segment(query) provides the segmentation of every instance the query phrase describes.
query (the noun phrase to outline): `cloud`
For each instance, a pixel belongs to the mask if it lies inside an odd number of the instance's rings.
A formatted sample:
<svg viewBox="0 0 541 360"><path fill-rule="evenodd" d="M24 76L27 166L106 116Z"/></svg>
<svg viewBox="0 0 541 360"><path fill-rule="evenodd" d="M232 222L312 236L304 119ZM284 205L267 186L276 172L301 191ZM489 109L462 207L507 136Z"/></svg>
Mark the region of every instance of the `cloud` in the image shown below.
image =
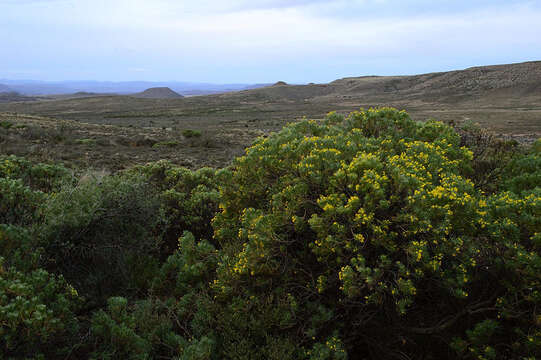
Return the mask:
<svg viewBox="0 0 541 360"><path fill-rule="evenodd" d="M3 4L10 5L29 5L33 4L50 3L58 3L65 2L63 3L69 2L74 0L0 0L0 5L5 5Z"/></svg>
<svg viewBox="0 0 541 360"><path fill-rule="evenodd" d="M24 6L8 5L0 0L0 22L4 31L0 35L3 47L11 50L0 58L0 68L11 68L22 63L30 68L43 67L60 74L76 73L80 67L93 74L98 73L129 78L137 73L150 79L163 78L200 81L271 81L280 78L291 81L326 81L347 75L407 73L435 71L457 67L541 58L541 30L537 24L541 15L541 6L535 2L510 0L504 4L501 0L467 2L460 0L433 2L426 0L399 1L395 0L323 0L319 1L247 0L218 1L202 0L196 2L164 0L87 0L28 3ZM407 2L409 11L401 11ZM148 69L142 73L133 69Z"/></svg>

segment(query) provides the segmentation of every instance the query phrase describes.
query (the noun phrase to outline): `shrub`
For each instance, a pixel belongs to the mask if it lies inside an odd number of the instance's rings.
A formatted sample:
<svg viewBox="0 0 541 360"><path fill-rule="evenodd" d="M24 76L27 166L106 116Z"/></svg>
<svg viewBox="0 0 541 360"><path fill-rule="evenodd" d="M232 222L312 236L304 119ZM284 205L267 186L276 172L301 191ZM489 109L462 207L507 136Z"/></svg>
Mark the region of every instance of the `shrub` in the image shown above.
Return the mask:
<svg viewBox="0 0 541 360"><path fill-rule="evenodd" d="M106 177L100 181L92 177L76 186L66 185L60 192L49 198L42 208L44 223L41 229L42 243L49 261L47 268L64 274L67 280L86 295L91 295L96 301L105 300L108 296L134 294L145 290L157 265L154 256L159 245L159 239L154 232L156 224L160 222L159 202L151 188L141 178L119 175Z"/></svg>
<svg viewBox="0 0 541 360"><path fill-rule="evenodd" d="M77 139L74 141L78 144L85 145L94 145L96 144L96 140L94 139L88 138L85 138L81 139Z"/></svg>
<svg viewBox="0 0 541 360"><path fill-rule="evenodd" d="M494 193L500 190L502 172L505 167L513 158L521 153L521 149L516 141L505 141L494 137L494 135L487 130L482 128L477 124L467 121L461 126L457 126L456 129L461 138L461 145L467 147L472 151L473 155L472 167L473 171L469 177L474 183L476 187L488 193Z"/></svg>
<svg viewBox="0 0 541 360"><path fill-rule="evenodd" d="M13 128L13 123L12 123L8 121L0 121L0 128L6 129L6 130L11 128L12 126Z"/></svg>
<svg viewBox="0 0 541 360"><path fill-rule="evenodd" d="M210 222L219 210L219 192L218 187L223 177L227 175L227 170L218 171L208 168L204 168L194 171L181 167L177 167L166 161L161 161L156 163L135 167L131 172L143 175L160 193L161 208L164 218L164 223L160 225L163 240L161 254L164 259L171 254L177 247L178 239L185 231L189 231L198 239L212 239L213 230Z"/></svg>
<svg viewBox="0 0 541 360"><path fill-rule="evenodd" d="M127 299L118 296L108 299L106 311L100 310L93 316L91 329L95 344L95 349L91 358L108 359L128 358L133 359L150 359L153 352L151 341L160 336L166 333L163 347L168 350L163 356L170 358L176 355L180 340L178 336L170 331L171 323L167 318L162 318L151 309L147 301L136 305L134 309L129 309Z"/></svg>
<svg viewBox="0 0 541 360"><path fill-rule="evenodd" d="M182 131L182 135L187 138L201 137L202 134L201 131L197 130L187 129Z"/></svg>
<svg viewBox="0 0 541 360"><path fill-rule="evenodd" d="M0 178L0 224L12 224L27 225L32 223L36 217L36 211L45 198L45 194L40 191L34 191L24 185L21 180L15 180L7 178Z"/></svg>
<svg viewBox="0 0 541 360"><path fill-rule="evenodd" d="M528 191L540 186L541 182L541 152L537 151L535 142L531 149L530 153L521 156L517 156L505 166L503 166L501 184L503 189L512 191L516 193L520 193L524 191Z"/></svg>
<svg viewBox="0 0 541 360"><path fill-rule="evenodd" d="M164 141L155 143L152 147L154 148L165 147L175 147L179 145L179 142L175 140L172 140L168 141Z"/></svg>
<svg viewBox="0 0 541 360"><path fill-rule="evenodd" d="M352 113L346 118L331 113L324 123L305 121L289 126L274 136L260 140L235 162L232 174L222 187L222 211L214 220L215 236L222 248L216 279L212 285L223 311L218 310L216 331L224 337L221 342L224 353L237 349L234 358L262 358L278 348L284 351L292 346L324 352L321 345L333 335L336 343L331 355L339 357L342 351L358 358L401 358L452 357L451 338L461 339L470 349L466 354L515 358L540 355L533 345L539 341L535 318L541 289L538 274L540 263L538 248L532 247L541 231L539 191L523 195L497 194L492 197L485 197L468 177L472 170L472 152L460 145L461 137L451 128L439 122L414 123L405 112L385 108ZM500 320L502 315L498 301L505 303L508 319Z"/></svg>
<svg viewBox="0 0 541 360"><path fill-rule="evenodd" d="M129 306L126 298L112 298L108 300L107 311L100 311L94 315L92 322L92 334L96 345L95 358L151 358L210 359L216 359L215 344L207 332L211 326L207 283L212 277L217 261L217 251L206 241L196 242L192 234L186 232L179 242L179 250L170 256L157 275L152 288L152 297Z"/></svg>
<svg viewBox="0 0 541 360"><path fill-rule="evenodd" d="M43 250L38 247L38 242L29 229L19 226L0 224L0 255L4 260L4 265L10 267L12 266L23 272L34 270L40 266L40 258Z"/></svg>
<svg viewBox="0 0 541 360"><path fill-rule="evenodd" d="M74 178L69 170L61 165L53 165L40 163L34 164L23 158L12 155L10 156L0 156L0 178L19 179L27 186L35 190L40 190L44 192L49 192L58 190L65 182L73 182Z"/></svg>
<svg viewBox="0 0 541 360"><path fill-rule="evenodd" d="M57 277L41 269L28 272L22 272L10 266L6 266L4 258L0 257L0 344L3 355L9 358L56 358L65 356L69 351L78 330L78 321L73 313L77 306L77 292L64 281L61 277Z"/></svg>
<svg viewBox="0 0 541 360"><path fill-rule="evenodd" d="M331 112L323 122L301 121L257 142L227 170L189 170L161 161L100 179L88 177L75 184L58 168L50 168L53 182L40 174L36 183L32 176L40 167L12 157L0 164L0 184L4 184L2 216L12 224L0 224L0 269L0 340L8 356L54 358L72 356L100 358L259 359L435 358L492 359L533 359L541 356L541 194L537 143L527 153L517 145L467 136L464 131L476 132L473 127L457 131L439 122L414 123L405 112L384 108L355 112L346 117ZM78 321L73 314L79 301L64 277L90 298ZM489 180L481 177L486 168ZM44 203L36 213L36 203Z"/></svg>

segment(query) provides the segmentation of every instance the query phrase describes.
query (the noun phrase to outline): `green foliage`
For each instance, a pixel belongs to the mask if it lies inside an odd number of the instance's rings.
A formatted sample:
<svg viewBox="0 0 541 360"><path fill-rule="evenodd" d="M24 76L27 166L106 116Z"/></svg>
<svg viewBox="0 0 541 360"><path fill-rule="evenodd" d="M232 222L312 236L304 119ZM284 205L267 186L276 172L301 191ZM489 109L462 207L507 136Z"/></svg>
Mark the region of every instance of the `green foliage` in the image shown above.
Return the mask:
<svg viewBox="0 0 541 360"><path fill-rule="evenodd" d="M69 351L70 342L77 332L78 328L78 321L74 314L77 303L77 292L60 277L52 275L41 269L27 272L21 272L10 266L6 266L4 258L0 256L0 346L3 350L3 356L20 358L29 357L35 358L41 356L47 358L53 358L64 355Z"/></svg>
<svg viewBox="0 0 541 360"><path fill-rule="evenodd" d="M6 130L11 128L12 126L13 128L13 123L12 123L8 121L0 121L0 128L6 129Z"/></svg>
<svg viewBox="0 0 541 360"><path fill-rule="evenodd" d="M70 171L61 165L38 164L34 164L25 159L12 155L10 156L0 156L0 178L5 178L14 180L19 179L27 186L35 190L40 190L44 192L57 191L63 183L74 181Z"/></svg>
<svg viewBox="0 0 541 360"><path fill-rule="evenodd" d="M189 232L185 232L182 237L178 240L178 249L175 253L168 257L154 279L152 290L153 294L164 296L171 296L179 298L193 291L206 290L208 282L212 280L218 261L218 252L208 241L204 240L196 242L194 236Z"/></svg>
<svg viewBox="0 0 541 360"><path fill-rule="evenodd" d="M82 139L78 139L74 141L78 144L87 145L95 145L97 140L89 138L84 138Z"/></svg>
<svg viewBox="0 0 541 360"><path fill-rule="evenodd" d="M515 334L529 332L538 302L532 292L537 291L538 255L527 244L514 242L507 235L518 232L521 241L536 238L541 229L538 193L512 199L505 194L486 199L468 178L472 168L473 153L460 145L461 138L450 127L437 122L415 123L404 113L389 108L349 114L346 119L332 113L324 124L307 120L287 127L276 135L258 142L236 161L232 175L224 185L222 195L223 211L215 217L214 228L223 253L213 286L227 313L240 310L230 305L240 301L259 322L231 314L228 325L236 330L237 340L259 345L265 341L253 327L262 326L274 339L287 332L297 337L296 343L308 349L335 331L347 351L361 357L394 357L404 353L414 358L427 356L446 357L449 350L443 339L462 334L477 324L497 316L495 293L516 297L511 309L529 314L524 322L514 320ZM308 333L306 326L316 314L307 309L310 300L334 311L333 321ZM525 344L510 352L499 340L490 345L499 356L512 357L532 354ZM491 217L510 201L520 208L508 209L497 221ZM528 341L521 335L507 335L503 343ZM517 292L525 295L516 299Z"/></svg>
<svg viewBox="0 0 541 360"><path fill-rule="evenodd" d="M86 295L90 294L97 300L106 298L112 295L121 295L132 294L146 288L157 266L155 258L160 239L155 235L155 227L160 221L159 202L152 190L141 177L117 175L101 179L90 178L74 186L68 185L50 197L41 210L44 218L44 223L40 229L43 247L49 260L47 267L64 275L68 281Z"/></svg>
<svg viewBox="0 0 541 360"><path fill-rule="evenodd" d="M334 336L325 341L324 343L315 343L311 350L308 350L306 354L308 359L313 360L345 360L348 358L345 350L341 341Z"/></svg>
<svg viewBox="0 0 541 360"><path fill-rule="evenodd" d="M155 148L164 147L175 147L179 145L179 142L175 140L169 140L171 141L166 141L158 142L152 146Z"/></svg>
<svg viewBox="0 0 541 360"><path fill-rule="evenodd" d="M206 332L210 327L210 320L208 297L205 293L208 282L211 278L217 262L217 252L212 245L205 241L196 242L192 234L187 232L179 241L179 250L169 257L157 275L152 288L153 297L130 306L125 298L109 298L107 311L99 311L94 317L92 323L92 332L97 349L94 353L95 358L128 358L141 359L154 358L207 359L215 358L214 341Z"/></svg>
<svg viewBox="0 0 541 360"><path fill-rule="evenodd" d="M182 339L171 331L171 321L166 317L158 313L148 301L136 305L133 309L128 308L128 300L119 296L108 299L106 311L101 310L95 314L92 320L92 335L95 342L95 349L91 358L102 359L151 359L159 354L163 357L171 358L178 354L178 349L182 344ZM156 341L155 348L153 348L152 340Z"/></svg>
<svg viewBox="0 0 541 360"><path fill-rule="evenodd" d="M0 158L0 343L7 357L127 359L175 358L180 359L408 359L533 359L541 356L541 165L538 141L527 152L515 143L498 141L472 124L455 129L436 121L413 122L405 112L384 108L355 112L346 117L332 112L323 122L301 121L257 142L229 168L218 171L206 168L193 171L161 161L98 179L86 175L77 183L64 167L30 163L18 157ZM81 308L77 290L87 298Z"/></svg>
<svg viewBox="0 0 541 360"><path fill-rule="evenodd" d="M211 239L213 234L211 221L219 209L219 192L218 187L227 170L218 171L208 168L204 168L193 171L185 168L177 167L166 161L162 161L144 166L135 167L131 172L143 175L160 193L161 211L164 216L164 222L161 226L163 237L161 254L167 257L177 248L177 241L184 231L189 231L198 239Z"/></svg>
<svg viewBox="0 0 541 360"><path fill-rule="evenodd" d="M540 186L541 182L541 152L537 150L536 146L534 143L530 153L523 156L515 157L503 170L502 183L503 189L519 193L523 191L528 191Z"/></svg>
<svg viewBox="0 0 541 360"><path fill-rule="evenodd" d="M537 139L532 145L532 152L537 153L537 154L541 153L541 138L539 139Z"/></svg>
<svg viewBox="0 0 541 360"><path fill-rule="evenodd" d="M27 228L13 225L0 224L0 255L4 260L4 266L13 266L22 271L27 272L35 269L39 266L42 253L41 249L37 245L36 239Z"/></svg>
<svg viewBox="0 0 541 360"><path fill-rule="evenodd" d="M10 224L27 225L35 221L37 209L44 200L46 196L40 191L34 191L23 184L22 180L18 179L16 180L8 178L0 178L0 224Z"/></svg>
<svg viewBox="0 0 541 360"><path fill-rule="evenodd" d="M201 137L202 134L201 131L197 130L187 129L182 131L182 135L187 138L190 138Z"/></svg>

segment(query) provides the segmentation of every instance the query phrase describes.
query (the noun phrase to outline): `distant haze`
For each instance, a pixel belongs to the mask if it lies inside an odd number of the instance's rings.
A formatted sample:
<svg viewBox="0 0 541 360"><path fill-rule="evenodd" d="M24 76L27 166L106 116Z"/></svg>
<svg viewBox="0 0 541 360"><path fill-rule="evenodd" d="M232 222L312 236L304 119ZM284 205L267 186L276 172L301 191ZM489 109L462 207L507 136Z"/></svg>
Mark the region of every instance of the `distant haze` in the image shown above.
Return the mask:
<svg viewBox="0 0 541 360"><path fill-rule="evenodd" d="M1 79L32 79L58 82L81 79L108 81L153 81L143 87L132 83L134 92L153 86L167 86L180 93L172 82L228 84L247 84L270 83L283 80L289 83L328 82L345 76L411 74L464 68L477 65L509 63L541 59L541 0L233 0L229 1L205 0L0 0L0 83L7 83ZM116 84L95 84L97 92L118 92ZM80 85L60 83L53 86L75 88Z"/></svg>
<svg viewBox="0 0 541 360"><path fill-rule="evenodd" d="M0 92L5 91L4 87L22 94L29 95L39 95L72 94L78 92L103 93L126 94L131 94L141 92L149 88L158 87L168 87L182 95L197 95L219 93L243 90L264 86L266 84L221 84L201 83L179 82L172 82L126 81L122 82L100 81L60 81L56 82L29 80L20 80L0 79Z"/></svg>

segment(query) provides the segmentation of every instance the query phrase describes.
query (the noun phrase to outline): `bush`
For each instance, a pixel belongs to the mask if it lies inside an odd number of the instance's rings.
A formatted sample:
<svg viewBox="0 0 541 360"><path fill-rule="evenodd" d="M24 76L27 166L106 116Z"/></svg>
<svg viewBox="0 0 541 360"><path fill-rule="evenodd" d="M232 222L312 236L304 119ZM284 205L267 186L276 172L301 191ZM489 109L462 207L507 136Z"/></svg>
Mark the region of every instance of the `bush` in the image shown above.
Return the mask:
<svg viewBox="0 0 541 360"><path fill-rule="evenodd" d="M537 274L541 265L538 248L532 247L541 231L539 191L522 195L498 194L493 197L485 197L468 178L472 171L472 152L460 145L461 137L451 128L438 122L414 123L405 112L387 108L352 113L346 118L331 113L324 123L305 121L289 126L276 135L260 140L235 162L232 174L222 188L222 211L214 220L215 235L223 250L213 287L222 310L217 316L216 332L223 335L222 344L224 353L240 348L234 358L261 358L278 348L285 352L293 343L297 348L324 350L319 345L334 334L337 344L333 357L343 351L358 358L401 358L403 353L412 358L450 358L453 348L448 346L452 339L461 339L469 350L464 354L513 358L541 355L530 343L536 344L541 332L534 332L541 285ZM502 321L503 314L498 301L504 303L508 317Z"/></svg>
<svg viewBox="0 0 541 360"><path fill-rule="evenodd" d="M201 131L197 130L187 129L182 131L182 135L187 138L201 137L202 134Z"/></svg>
<svg viewBox="0 0 541 360"><path fill-rule="evenodd" d="M145 177L160 194L161 210L165 220L160 226L163 239L161 252L163 260L177 249L178 239L185 231L189 231L198 239L212 239L213 233L211 221L219 210L219 201L220 197L218 187L223 177L227 175L227 170L218 171L208 168L204 168L194 171L181 167L177 167L166 161L162 161L148 165L135 167L131 172Z"/></svg>
<svg viewBox="0 0 541 360"><path fill-rule="evenodd" d="M196 242L192 234L187 232L179 241L179 250L170 256L157 275L152 288L152 297L129 306L126 298L110 298L106 311L100 311L94 315L92 322L92 333L97 349L94 353L95 358L154 358L207 359L216 358L215 346L214 342L207 332L211 326L209 309L208 284L216 267L217 253L213 246L206 241Z"/></svg>
<svg viewBox="0 0 541 360"><path fill-rule="evenodd" d="M36 238L29 229L19 226L0 224L0 255L4 260L4 265L10 267L14 267L21 271L26 272L34 270L39 267L42 250L38 245Z"/></svg>
<svg viewBox="0 0 541 360"><path fill-rule="evenodd" d="M169 148L175 147L179 145L179 142L175 140L172 140L168 141L164 141L155 143L152 147L154 148L165 147L171 147Z"/></svg>
<svg viewBox="0 0 541 360"><path fill-rule="evenodd" d="M503 166L501 184L503 189L512 191L519 194L524 191L530 191L541 185L541 152L536 150L536 145L534 144L529 154L521 156L517 156L505 166Z"/></svg>
<svg viewBox="0 0 541 360"><path fill-rule="evenodd" d="M21 180L23 184L35 190L39 190L45 192L57 191L65 182L73 182L74 178L69 170L60 165L40 164L34 164L23 158L12 155L10 156L0 156L0 178L4 178L16 180L17 179Z"/></svg>
<svg viewBox="0 0 541 360"><path fill-rule="evenodd" d="M13 128L13 123L12 123L8 121L0 121L0 128L6 129L6 130L11 128L12 126Z"/></svg>
<svg viewBox="0 0 541 360"><path fill-rule="evenodd" d="M53 358L64 357L68 353L78 331L78 321L74 314L77 304L77 292L64 281L61 277L57 277L41 269L34 270L27 273L18 271L14 267L6 266L4 258L0 257L0 343L3 355L9 358Z"/></svg>
<svg viewBox="0 0 541 360"><path fill-rule="evenodd" d="M461 138L461 145L469 148L473 153L473 158L472 165L473 171L469 177L474 183L476 187L487 193L494 193L500 190L502 183L501 178L503 169L517 156L520 156L522 150L516 141L506 141L495 138L493 134L479 126L468 121L461 126L455 127Z"/></svg>
<svg viewBox="0 0 541 360"><path fill-rule="evenodd" d="M41 228L42 242L48 259L47 268L64 274L65 278L83 293L98 301L102 301L111 296L144 293L157 266L156 256L160 238L155 233L155 227L161 220L158 201L153 190L145 183L144 179L133 176L118 175L105 177L101 180L91 178L75 186L67 185L60 192L49 198L42 208L44 223Z"/></svg>
<svg viewBox="0 0 541 360"><path fill-rule="evenodd" d="M113 297L108 300L106 311L100 310L93 316L91 329L93 339L95 343L92 358L101 359L146 359L155 358L159 355L166 358L172 358L177 355L183 339L171 331L172 323L166 314L160 314L153 304L147 301L136 304L133 308L129 308L127 299L120 297Z"/></svg>
<svg viewBox="0 0 541 360"><path fill-rule="evenodd" d="M45 198L45 194L40 191L34 191L24 185L21 180L15 180L7 178L0 178L0 224L8 224L29 225L35 221L37 214L37 210Z"/></svg>

